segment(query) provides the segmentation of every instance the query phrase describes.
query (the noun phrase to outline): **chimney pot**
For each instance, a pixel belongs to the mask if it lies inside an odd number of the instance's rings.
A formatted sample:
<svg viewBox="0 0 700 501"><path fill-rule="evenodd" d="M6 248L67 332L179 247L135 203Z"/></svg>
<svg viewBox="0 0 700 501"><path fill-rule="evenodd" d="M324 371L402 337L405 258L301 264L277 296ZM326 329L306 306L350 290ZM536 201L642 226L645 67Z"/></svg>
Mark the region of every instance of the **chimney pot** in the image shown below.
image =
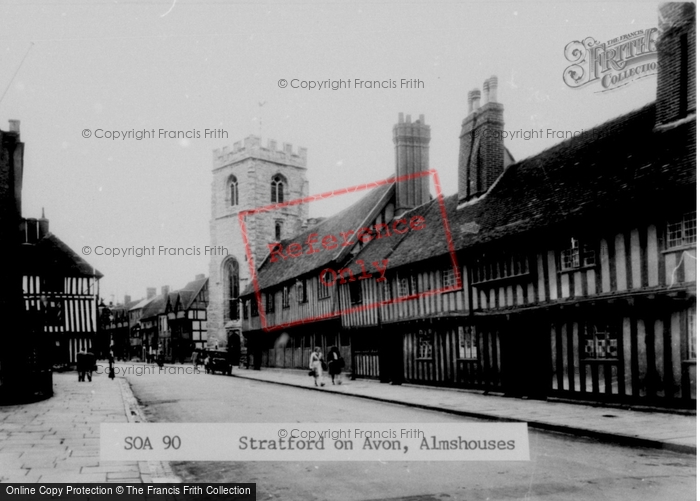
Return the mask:
<svg viewBox="0 0 700 501"><path fill-rule="evenodd" d="M20 120L16 119L10 119L9 122L9 131L12 132L16 133L20 133Z"/></svg>
<svg viewBox="0 0 700 501"><path fill-rule="evenodd" d="M497 97L498 80L496 76L491 76L488 81L489 83L489 102L498 102Z"/></svg>
<svg viewBox="0 0 700 501"><path fill-rule="evenodd" d="M489 79L485 80L483 86L483 90L484 104L490 102L490 101Z"/></svg>

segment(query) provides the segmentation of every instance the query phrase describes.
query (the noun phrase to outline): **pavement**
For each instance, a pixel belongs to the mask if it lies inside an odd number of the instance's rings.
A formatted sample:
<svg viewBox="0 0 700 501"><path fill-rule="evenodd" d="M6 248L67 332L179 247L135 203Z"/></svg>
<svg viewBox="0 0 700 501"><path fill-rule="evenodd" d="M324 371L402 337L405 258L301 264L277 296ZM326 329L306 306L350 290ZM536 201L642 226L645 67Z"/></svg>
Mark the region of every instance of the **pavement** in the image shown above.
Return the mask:
<svg viewBox="0 0 700 501"><path fill-rule="evenodd" d="M104 374L94 374L91 382L78 382L77 372L53 373L54 397L39 402L21 405L0 406L0 483L97 483L104 482L137 483L179 482L167 463L155 462L102 462L99 458L99 428L101 422L117 422L121 423L145 421L125 378L111 380Z"/></svg>
<svg viewBox="0 0 700 501"><path fill-rule="evenodd" d="M532 400L484 394L478 391L431 387L407 384L391 385L372 380L349 380L345 375L341 385L331 385L330 379L326 374L324 387L316 387L307 370L273 369L249 370L236 368L231 372L236 377L320 391L339 393L373 400L482 419L513 422L526 422L530 428L593 438L603 442L609 442L636 447L658 448L696 455L697 423L695 412L679 413L637 408L633 409L556 401Z"/></svg>
<svg viewBox="0 0 700 501"><path fill-rule="evenodd" d="M127 380L121 376L111 380L104 374L94 375L92 382L77 382L77 372L53 373L54 396L44 401L22 405L0 406L0 483L92 483L105 482L138 483L180 482L167 462L101 462L99 458L99 427L101 422L146 422ZM330 392L379 401L489 420L525 422L532 428L594 438L604 442L611 442L637 447L658 448L696 455L697 427L696 416L657 411L615 408L573 403L518 399L484 394L475 391L407 385L394 386L371 380L350 380L343 376L343 385L331 385L328 376L323 387L315 387L306 371L279 369L250 370L235 368L231 374L236 377L316 391Z"/></svg>

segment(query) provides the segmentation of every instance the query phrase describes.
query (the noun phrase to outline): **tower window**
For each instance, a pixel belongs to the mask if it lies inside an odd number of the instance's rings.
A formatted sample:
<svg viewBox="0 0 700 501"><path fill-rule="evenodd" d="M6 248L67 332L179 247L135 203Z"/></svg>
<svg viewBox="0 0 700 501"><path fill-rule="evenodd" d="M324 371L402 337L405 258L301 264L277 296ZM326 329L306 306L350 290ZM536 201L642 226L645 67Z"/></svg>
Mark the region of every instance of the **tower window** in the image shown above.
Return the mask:
<svg viewBox="0 0 700 501"><path fill-rule="evenodd" d="M271 202L276 203L280 203L284 202L284 178L280 175L276 175L272 178L271 185Z"/></svg>
<svg viewBox="0 0 700 501"><path fill-rule="evenodd" d="M275 224L275 241L279 243L282 239L282 224L284 224L280 221L276 221Z"/></svg>
<svg viewBox="0 0 700 501"><path fill-rule="evenodd" d="M228 194L229 202L230 206L236 206L239 204L238 189L238 182L236 176L231 176L229 180L228 187Z"/></svg>
<svg viewBox="0 0 700 501"><path fill-rule="evenodd" d="M238 301L239 297L239 269L238 264L234 259L229 259L224 265L225 295L224 301L225 303L225 312L228 320L239 320L239 305Z"/></svg>

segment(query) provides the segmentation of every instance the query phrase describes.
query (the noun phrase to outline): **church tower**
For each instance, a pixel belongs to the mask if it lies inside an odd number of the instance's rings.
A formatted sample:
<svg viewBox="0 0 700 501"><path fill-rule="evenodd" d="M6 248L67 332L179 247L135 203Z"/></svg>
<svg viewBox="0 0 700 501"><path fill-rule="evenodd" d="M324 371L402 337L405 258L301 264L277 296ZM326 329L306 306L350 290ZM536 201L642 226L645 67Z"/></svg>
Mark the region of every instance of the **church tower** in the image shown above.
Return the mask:
<svg viewBox="0 0 700 501"><path fill-rule="evenodd" d="M216 251L211 255L209 274L209 302L207 314L208 345L228 346L230 338L232 343L237 343L241 324L238 295L251 283L245 246L238 218L240 212L308 196L308 182L306 176L306 148L299 147L295 153L290 144L284 144L278 150L276 141L270 140L267 147L262 146L260 137L250 136L243 141L214 151L211 204L212 214L210 225L210 247ZM256 263L261 263L268 253L268 244L287 238L299 232L308 218L308 204L299 204L281 209L253 214L246 218L247 237ZM232 344L228 349L234 354L237 346Z"/></svg>

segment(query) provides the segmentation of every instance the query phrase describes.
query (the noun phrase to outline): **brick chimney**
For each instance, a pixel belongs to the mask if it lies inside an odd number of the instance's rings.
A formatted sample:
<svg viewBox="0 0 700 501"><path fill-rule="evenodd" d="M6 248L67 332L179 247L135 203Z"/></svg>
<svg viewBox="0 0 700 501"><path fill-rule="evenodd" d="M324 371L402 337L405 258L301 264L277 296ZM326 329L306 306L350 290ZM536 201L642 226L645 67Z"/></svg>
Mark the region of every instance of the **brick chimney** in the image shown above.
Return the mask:
<svg viewBox="0 0 700 501"><path fill-rule="evenodd" d="M420 115L419 119L412 123L410 115L407 115L405 121L403 113L400 113L398 122L393 129L393 139L395 146L395 172L398 177L424 172L429 169L429 155L430 127L425 124L424 116ZM430 201L429 182L429 176L423 176L397 182L396 187L397 212L402 209L410 209L424 204Z"/></svg>
<svg viewBox="0 0 700 501"><path fill-rule="evenodd" d="M127 306L131 303L131 296L129 295L125 295L124 298L124 305Z"/></svg>
<svg viewBox="0 0 700 501"><path fill-rule="evenodd" d="M170 291L170 287L168 286L162 286L161 291L163 297L167 299L167 297Z"/></svg>
<svg viewBox="0 0 700 501"><path fill-rule="evenodd" d="M659 9L659 28L661 33L657 41L658 65L656 115L656 127L682 119L696 113L696 77L695 60L696 36L695 3L663 3Z"/></svg>
<svg viewBox="0 0 700 501"><path fill-rule="evenodd" d="M486 192L503 172L505 168L505 151L502 134L504 125L503 114L503 105L497 102L497 77L493 76L484 82L483 89L483 96L484 104L480 106L481 93L477 88L468 93L468 116L463 120L460 138L460 146L458 180L458 193L460 202L469 200L479 196Z"/></svg>
<svg viewBox="0 0 700 501"><path fill-rule="evenodd" d="M195 276L195 280L200 280L205 278L205 274L198 274Z"/></svg>
<svg viewBox="0 0 700 501"><path fill-rule="evenodd" d="M158 290L154 287L150 287L148 288L147 289L147 298L145 299L151 299L156 296L156 291Z"/></svg>

